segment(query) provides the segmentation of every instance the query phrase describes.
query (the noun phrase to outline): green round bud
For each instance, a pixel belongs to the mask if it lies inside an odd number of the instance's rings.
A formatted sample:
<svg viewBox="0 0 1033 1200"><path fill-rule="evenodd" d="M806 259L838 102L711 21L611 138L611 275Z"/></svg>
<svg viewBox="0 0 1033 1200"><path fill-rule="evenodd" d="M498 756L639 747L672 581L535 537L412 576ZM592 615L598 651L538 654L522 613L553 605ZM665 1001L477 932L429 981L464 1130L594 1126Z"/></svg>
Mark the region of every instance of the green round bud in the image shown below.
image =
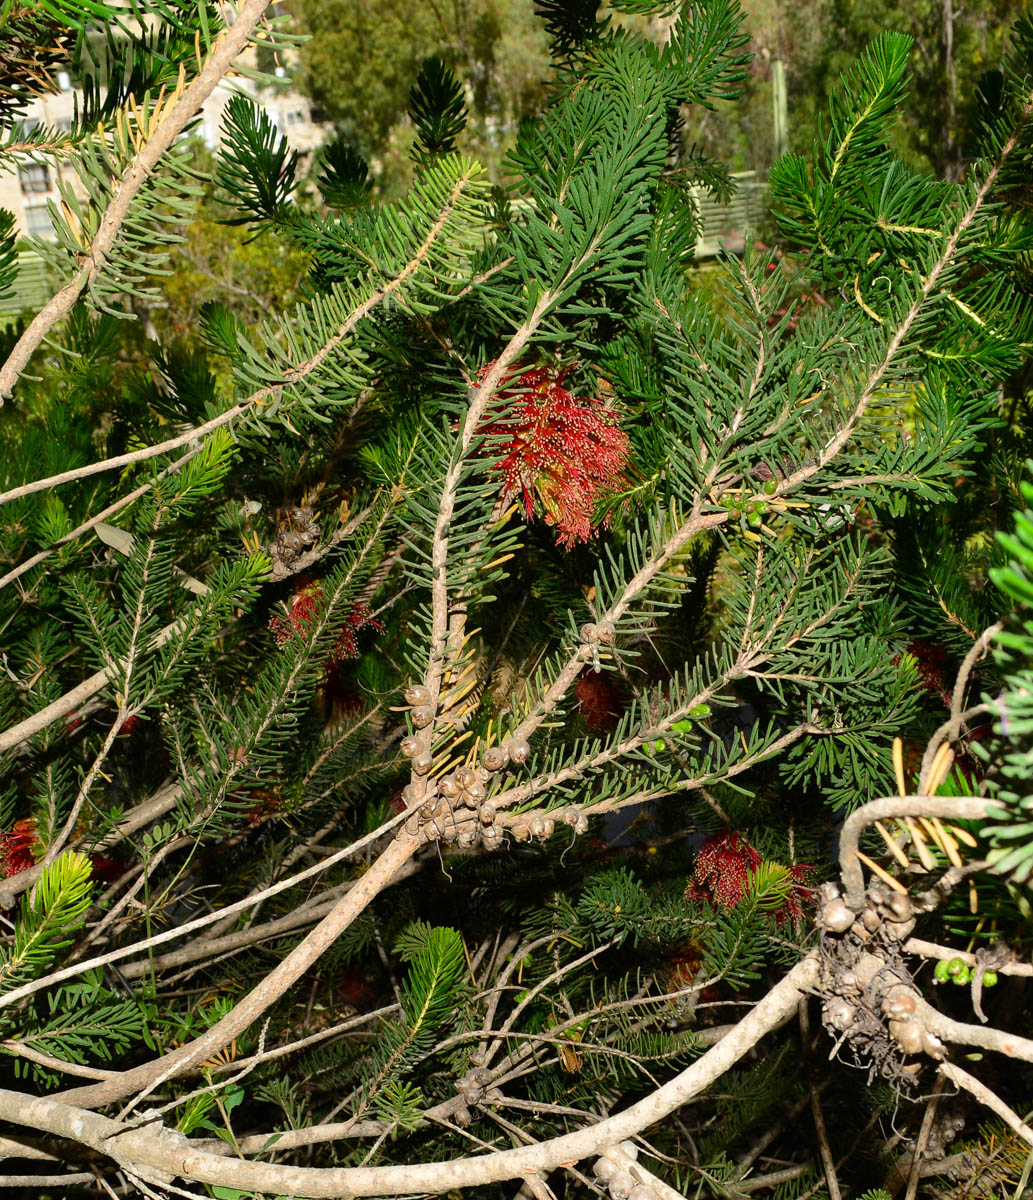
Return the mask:
<svg viewBox="0 0 1033 1200"><path fill-rule="evenodd" d="M969 984L971 979L971 971L967 965L963 965L961 970L954 974L952 981L956 986L965 986Z"/></svg>
<svg viewBox="0 0 1033 1200"><path fill-rule="evenodd" d="M777 490L777 482L773 478L765 482L763 486L764 492L768 495L773 495Z"/></svg>
<svg viewBox="0 0 1033 1200"><path fill-rule="evenodd" d="M998 975L996 971L992 970L988 970L984 972L983 981L983 985L986 987L994 987L998 982Z"/></svg>
<svg viewBox="0 0 1033 1200"><path fill-rule="evenodd" d="M934 982L941 984L947 982L950 978L950 961L944 959L937 962L933 973Z"/></svg>
<svg viewBox="0 0 1033 1200"><path fill-rule="evenodd" d="M957 957L948 961L948 972L951 977L955 976L966 969L966 965L963 959Z"/></svg>

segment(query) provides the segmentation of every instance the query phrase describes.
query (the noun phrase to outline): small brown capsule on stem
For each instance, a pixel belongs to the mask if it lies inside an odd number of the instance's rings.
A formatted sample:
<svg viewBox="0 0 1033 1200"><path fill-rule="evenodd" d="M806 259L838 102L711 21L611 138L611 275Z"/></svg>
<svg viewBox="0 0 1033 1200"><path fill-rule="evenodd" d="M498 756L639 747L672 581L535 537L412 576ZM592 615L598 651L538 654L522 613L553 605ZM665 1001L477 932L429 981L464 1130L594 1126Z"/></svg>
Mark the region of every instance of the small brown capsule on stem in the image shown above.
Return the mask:
<svg viewBox="0 0 1033 1200"><path fill-rule="evenodd" d="M438 791L444 797L450 800L456 800L460 794L461 789L454 776L450 774L442 777L438 782Z"/></svg>
<svg viewBox="0 0 1033 1200"><path fill-rule="evenodd" d="M476 781L476 775L474 771L471 767L464 765L457 767L454 773L456 781L460 788L465 790Z"/></svg>
<svg viewBox="0 0 1033 1200"><path fill-rule="evenodd" d="M427 727L432 721L434 717L434 711L430 706L425 705L414 707L411 711L411 718L414 725L419 729Z"/></svg>
<svg viewBox="0 0 1033 1200"><path fill-rule="evenodd" d="M579 634L582 641L591 644L595 643L598 639L598 627L593 623L586 623L580 629Z"/></svg>
<svg viewBox="0 0 1033 1200"><path fill-rule="evenodd" d="M832 900L823 907L821 914L821 922L824 927L831 932L838 933L844 932L850 928L854 922L854 914L842 900Z"/></svg>
<svg viewBox="0 0 1033 1200"><path fill-rule="evenodd" d="M632 1191L636 1185L636 1181L629 1170L620 1167L610 1178L608 1182L608 1189L611 1200L628 1200Z"/></svg>
<svg viewBox="0 0 1033 1200"><path fill-rule="evenodd" d="M861 920L863 927L871 933L878 929L881 923L881 919L877 911L873 908L867 906L862 911L861 916Z"/></svg>
<svg viewBox="0 0 1033 1200"><path fill-rule="evenodd" d="M520 737L511 739L508 743L508 750L509 756L512 762L518 765L523 765L527 760L530 753L530 748L529 744L525 738Z"/></svg>
<svg viewBox="0 0 1033 1200"><path fill-rule="evenodd" d="M405 696L406 702L411 706L424 706L430 704L431 696L429 689L421 684L415 684L406 689Z"/></svg>
<svg viewBox="0 0 1033 1200"><path fill-rule="evenodd" d="M485 768L491 772L496 772L500 770L505 766L507 759L507 755L504 746L493 746L485 750L483 759Z"/></svg>
<svg viewBox="0 0 1033 1200"><path fill-rule="evenodd" d="M916 1011L916 1000L910 993L902 992L883 1000L882 1008L885 1015L894 1020L902 1021L914 1015Z"/></svg>
<svg viewBox="0 0 1033 1200"><path fill-rule="evenodd" d="M596 626L597 634L597 638L600 643L607 646L612 646L615 641L615 628L612 622L607 620L600 623Z"/></svg>
<svg viewBox="0 0 1033 1200"><path fill-rule="evenodd" d="M402 739L400 748L403 756L411 759L415 758L424 751L425 747L424 742L419 738L413 735L409 735Z"/></svg>
<svg viewBox="0 0 1033 1200"><path fill-rule="evenodd" d="M412 760L413 770L420 775L425 775L430 771L433 764L433 755L428 751L423 751Z"/></svg>
<svg viewBox="0 0 1033 1200"><path fill-rule="evenodd" d="M905 1053L911 1055L923 1052L926 1033L924 1026L916 1020L902 1021L890 1020L888 1027L891 1035Z"/></svg>

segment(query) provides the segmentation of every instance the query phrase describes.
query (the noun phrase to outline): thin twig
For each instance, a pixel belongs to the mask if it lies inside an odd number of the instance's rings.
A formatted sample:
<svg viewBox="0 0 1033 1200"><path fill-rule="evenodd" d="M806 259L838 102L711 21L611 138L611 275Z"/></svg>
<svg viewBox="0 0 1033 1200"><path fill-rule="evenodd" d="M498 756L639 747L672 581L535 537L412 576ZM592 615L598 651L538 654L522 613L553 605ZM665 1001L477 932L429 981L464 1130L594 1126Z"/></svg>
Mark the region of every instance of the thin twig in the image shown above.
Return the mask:
<svg viewBox="0 0 1033 1200"><path fill-rule="evenodd" d="M939 1072L960 1087L967 1091L975 1098L1002 1119L1014 1132L1031 1146L1033 1146L1033 1130L995 1093L974 1077L953 1063L944 1062L939 1065Z"/></svg>

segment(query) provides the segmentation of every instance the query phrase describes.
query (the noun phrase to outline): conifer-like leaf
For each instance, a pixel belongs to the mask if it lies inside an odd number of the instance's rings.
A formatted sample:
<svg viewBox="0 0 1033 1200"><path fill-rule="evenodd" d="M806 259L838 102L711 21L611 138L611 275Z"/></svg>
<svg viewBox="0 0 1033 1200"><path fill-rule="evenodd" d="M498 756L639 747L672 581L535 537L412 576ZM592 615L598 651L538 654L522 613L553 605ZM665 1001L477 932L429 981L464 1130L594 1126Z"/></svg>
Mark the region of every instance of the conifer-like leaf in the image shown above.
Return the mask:
<svg viewBox="0 0 1033 1200"><path fill-rule="evenodd" d="M0 992L7 992L39 974L48 967L58 952L72 942L74 933L82 924L91 900L91 865L87 855L71 851L61 855L43 871L36 885L33 897L24 897L12 946L0 948Z"/></svg>
<svg viewBox="0 0 1033 1200"><path fill-rule="evenodd" d="M290 148L285 136L280 135L268 114L247 97L238 95L231 98L226 108L223 130L224 146L216 177L241 213L225 220L232 225L276 221L293 191L298 154Z"/></svg>
<svg viewBox="0 0 1033 1200"><path fill-rule="evenodd" d="M453 71L440 58L432 57L425 60L409 96L409 114L415 127L417 140L413 148L413 157L420 166L429 166L443 156L453 152L456 139L466 126L465 100L463 86Z"/></svg>
<svg viewBox="0 0 1033 1200"><path fill-rule="evenodd" d="M368 202L371 185L369 180L367 163L354 147L340 138L335 138L326 144L321 151L320 160L322 169L317 182L326 204L332 208L346 210L363 206Z"/></svg>

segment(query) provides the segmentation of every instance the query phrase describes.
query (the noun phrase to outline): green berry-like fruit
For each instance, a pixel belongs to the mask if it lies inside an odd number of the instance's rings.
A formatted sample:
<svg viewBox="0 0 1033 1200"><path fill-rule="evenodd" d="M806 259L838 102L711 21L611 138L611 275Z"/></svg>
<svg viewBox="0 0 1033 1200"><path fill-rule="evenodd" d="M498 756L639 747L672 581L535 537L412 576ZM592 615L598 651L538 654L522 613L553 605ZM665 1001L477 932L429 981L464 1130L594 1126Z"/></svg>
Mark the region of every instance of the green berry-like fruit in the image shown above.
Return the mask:
<svg viewBox="0 0 1033 1200"><path fill-rule="evenodd" d="M953 974L952 982L958 986L964 986L970 983L971 977L971 972L968 966L963 964L961 970Z"/></svg>
<svg viewBox="0 0 1033 1200"><path fill-rule="evenodd" d="M953 977L966 969L966 965L963 959L959 958L954 958L948 962L948 972L949 976Z"/></svg>
<svg viewBox="0 0 1033 1200"><path fill-rule="evenodd" d="M983 985L986 987L992 987L996 985L998 981L998 976L996 971L992 970L988 970L984 972L983 981Z"/></svg>
<svg viewBox="0 0 1033 1200"><path fill-rule="evenodd" d="M773 495L777 489L777 483L773 478L765 482L763 487L764 492L768 495Z"/></svg>
<svg viewBox="0 0 1033 1200"><path fill-rule="evenodd" d="M940 984L947 982L951 978L950 971L950 961L945 959L937 961L933 974L934 982Z"/></svg>

